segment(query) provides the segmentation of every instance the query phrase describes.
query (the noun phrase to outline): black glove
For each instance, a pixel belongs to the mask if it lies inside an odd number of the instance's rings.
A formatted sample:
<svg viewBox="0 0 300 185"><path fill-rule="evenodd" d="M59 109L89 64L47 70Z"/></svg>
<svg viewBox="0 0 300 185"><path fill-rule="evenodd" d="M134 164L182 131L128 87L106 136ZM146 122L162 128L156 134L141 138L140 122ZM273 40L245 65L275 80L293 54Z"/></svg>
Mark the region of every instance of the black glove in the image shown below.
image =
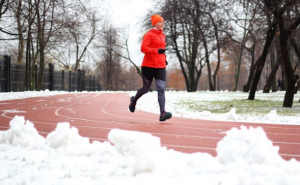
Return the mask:
<svg viewBox="0 0 300 185"><path fill-rule="evenodd" d="M168 62L166 60L166 65L168 65Z"/></svg>
<svg viewBox="0 0 300 185"><path fill-rule="evenodd" d="M165 49L158 49L158 53L161 54L163 54L165 51Z"/></svg>

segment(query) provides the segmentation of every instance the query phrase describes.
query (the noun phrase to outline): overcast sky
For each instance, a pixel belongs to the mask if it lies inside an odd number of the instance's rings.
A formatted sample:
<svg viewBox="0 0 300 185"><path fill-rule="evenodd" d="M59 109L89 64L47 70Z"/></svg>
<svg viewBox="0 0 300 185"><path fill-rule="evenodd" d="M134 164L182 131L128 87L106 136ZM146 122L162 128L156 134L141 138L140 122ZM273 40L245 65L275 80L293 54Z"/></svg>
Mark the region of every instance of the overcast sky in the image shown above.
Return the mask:
<svg viewBox="0 0 300 185"><path fill-rule="evenodd" d="M129 44L130 54L133 60L137 65L141 65L142 60L144 55L141 53L140 48L141 44L140 37L144 34L139 23L142 21L148 10L151 10L154 6L153 0L108 0L108 4L109 14L111 18L113 24L117 27L128 28L129 40Z"/></svg>

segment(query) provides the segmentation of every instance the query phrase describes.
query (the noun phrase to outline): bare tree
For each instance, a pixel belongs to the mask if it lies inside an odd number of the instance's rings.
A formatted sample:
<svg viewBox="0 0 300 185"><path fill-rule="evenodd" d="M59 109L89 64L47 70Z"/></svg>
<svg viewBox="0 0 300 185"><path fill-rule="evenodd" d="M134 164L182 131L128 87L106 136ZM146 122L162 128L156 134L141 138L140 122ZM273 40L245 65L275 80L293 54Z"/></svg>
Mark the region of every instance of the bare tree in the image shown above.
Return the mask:
<svg viewBox="0 0 300 185"><path fill-rule="evenodd" d="M221 40L219 30L219 28L222 24L222 20L215 20L215 19L210 12L206 13L208 14L210 18L214 29L214 33L216 42L217 54L217 63L215 71L213 75L213 85L212 90L215 91L217 87L217 78L221 63ZM219 25L217 25L216 21L220 22L219 23Z"/></svg>
<svg viewBox="0 0 300 185"><path fill-rule="evenodd" d="M0 22L2 17L8 9L8 4L6 0L1 0L0 3Z"/></svg>
<svg viewBox="0 0 300 185"><path fill-rule="evenodd" d="M113 26L109 25L110 26L107 26L103 33L102 38L102 43L104 43L100 46L102 59L100 63L99 64L99 73L103 75L101 75L102 79L102 83L104 87L105 90L117 90L118 88L118 80L121 68L120 63L120 55L115 53L118 53L119 48L117 47L118 43L118 36L117 31Z"/></svg>
<svg viewBox="0 0 300 185"><path fill-rule="evenodd" d="M99 29L99 23L101 19L100 19L96 16L97 12L93 8L89 8L84 4L80 1L72 6L71 12L66 12L67 20L66 26L75 44L75 70L77 70L79 66L79 65L93 40L101 33L101 29Z"/></svg>
<svg viewBox="0 0 300 185"><path fill-rule="evenodd" d="M300 38L299 40L300 36L300 31L298 28L298 30L294 32L297 32L291 35L289 40L291 45L294 50L296 57L298 59L298 63L297 61L294 67L294 72L295 74L298 67L300 64ZM295 60L296 62L296 59Z"/></svg>
<svg viewBox="0 0 300 185"><path fill-rule="evenodd" d="M257 61L258 65L256 69L255 73L251 86L250 92L248 98L250 100L254 100L255 96L255 91L256 93L258 83L260 79L262 71L264 67L268 53L269 48L271 44L275 34L277 26L277 21L275 20L273 20L271 25L270 25L268 30L267 33L265 42L262 54L261 55L258 59Z"/></svg>
<svg viewBox="0 0 300 185"><path fill-rule="evenodd" d="M12 2L14 1L10 0L0 0L0 22L1 24L3 15L7 13L10 7ZM0 27L0 32L2 32L9 35L18 35L8 30L3 27L2 28L2 23Z"/></svg>
<svg viewBox="0 0 300 185"><path fill-rule="evenodd" d="M122 31L123 38L120 39L122 39L121 44L115 46L119 47L119 49L124 51L126 53L120 52L115 52L115 54L120 55L118 56L130 62L135 68L138 75L142 78L142 74L140 69L135 63L131 57L129 49L128 41L129 39L128 35L124 32L126 31Z"/></svg>
<svg viewBox="0 0 300 185"><path fill-rule="evenodd" d="M42 84L43 74L45 66L45 50L50 39L53 35L54 29L53 30L54 24L54 18L55 14L56 2L55 0L45 0L47 1L39 0L34 0L35 2L36 19L37 35L38 46L39 56L39 61L40 67L38 79L38 86L37 90L40 90Z"/></svg>
<svg viewBox="0 0 300 185"><path fill-rule="evenodd" d="M163 16L168 22L165 26L165 32L167 36L167 43L170 53L174 53L177 57L183 74L186 86L187 91L190 92L196 91L199 79L202 73L202 70L205 65L206 58L202 55L203 49L201 45L202 38L204 34L204 30L201 35L201 29L199 28L204 29L201 25L201 21L206 22L210 18L202 16L200 8L205 6L200 5L198 1L190 0L178 1L172 0L168 0L163 3L161 8L161 12ZM212 53L212 50L208 48L210 45L207 44L207 50L206 57Z"/></svg>
<svg viewBox="0 0 300 185"><path fill-rule="evenodd" d="M278 2L271 2L264 0L266 1L264 1L267 7L271 10L273 14L275 19L277 19L280 32L280 47L281 51L280 53L287 81L287 85L286 92L283 104L283 107L292 107L293 103L295 84L296 80L292 66L290 61L288 47L288 39L292 33L296 30L300 23L300 15L296 14L292 21L291 19L290 21L291 23L287 25L287 22L285 18L284 14L288 8L290 8L295 7L295 8L299 7L300 2L296 0L289 0Z"/></svg>
<svg viewBox="0 0 300 185"><path fill-rule="evenodd" d="M24 24L25 20L22 20L22 8L23 0L17 0L19 1L14 1L13 8L13 9L17 24L18 40L19 40L18 51L18 57L17 62L20 64L22 62L24 51L24 38L23 34L24 30Z"/></svg>
<svg viewBox="0 0 300 185"><path fill-rule="evenodd" d="M230 27L236 27L230 31L224 30L232 40L240 45L240 48L236 58L236 62L235 83L234 91L238 90L240 75L241 66L243 61L246 61L242 58L247 55L245 50L249 51L252 55L252 59L249 76L248 83L244 86L243 91L247 92L250 86L255 65L254 64L254 52L257 40L256 35L260 30L262 26L258 20L257 15L260 15L259 8L257 4L250 1L240 0L237 1L233 0L231 4L224 8L226 13L228 17L228 21L232 26ZM264 19L263 15L260 19ZM232 11L233 9L238 11Z"/></svg>
<svg viewBox="0 0 300 185"><path fill-rule="evenodd" d="M28 0L26 9L27 9L26 19L27 25L27 29L26 48L26 73L24 81L24 85L23 89L29 90L30 88L29 86L31 85L30 80L31 82L30 76L31 78L31 72L30 67L32 60L32 51L31 53L32 45L32 26L35 20L36 16L34 4L32 0Z"/></svg>
<svg viewBox="0 0 300 185"><path fill-rule="evenodd" d="M265 86L264 87L263 92L265 93L269 93L271 89L271 87L273 87L272 92L277 91L276 82L276 74L278 70L281 63L281 59L279 55L277 54L276 56L276 53L280 53L279 42L279 41L278 37L274 39L273 45L271 49L271 54L270 59L271 57L271 62L273 63L271 72L268 78ZM275 56L276 58L276 63L275 60Z"/></svg>

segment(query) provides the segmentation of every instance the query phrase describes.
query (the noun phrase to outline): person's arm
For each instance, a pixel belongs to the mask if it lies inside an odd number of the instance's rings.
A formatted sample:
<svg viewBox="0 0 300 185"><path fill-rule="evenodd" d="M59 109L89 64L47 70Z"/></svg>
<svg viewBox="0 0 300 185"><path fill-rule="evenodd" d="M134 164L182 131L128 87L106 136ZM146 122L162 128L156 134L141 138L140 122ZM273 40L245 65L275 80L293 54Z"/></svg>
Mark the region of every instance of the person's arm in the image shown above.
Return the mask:
<svg viewBox="0 0 300 185"><path fill-rule="evenodd" d="M141 51L146 54L146 53L149 54L158 54L158 50L157 48L153 48L149 47L149 46L151 42L151 36L150 34L146 34L143 39L142 45L141 47Z"/></svg>

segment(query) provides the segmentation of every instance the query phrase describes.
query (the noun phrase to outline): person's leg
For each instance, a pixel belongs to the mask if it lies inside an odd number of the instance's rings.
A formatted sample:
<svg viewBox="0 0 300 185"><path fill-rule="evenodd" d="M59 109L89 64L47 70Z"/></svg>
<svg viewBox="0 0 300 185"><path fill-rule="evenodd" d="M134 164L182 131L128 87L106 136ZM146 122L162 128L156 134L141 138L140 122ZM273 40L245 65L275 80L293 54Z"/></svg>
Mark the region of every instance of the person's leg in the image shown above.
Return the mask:
<svg viewBox="0 0 300 185"><path fill-rule="evenodd" d="M160 111L161 113L165 111L165 84L166 74L166 70L164 69L157 69L154 75L155 80L156 84L156 86L158 94L158 102L160 107Z"/></svg>
<svg viewBox="0 0 300 185"><path fill-rule="evenodd" d="M143 83L143 87L137 91L136 95L131 97L130 102L129 108L131 112L133 112L135 111L135 107L136 103L141 96L147 93L150 89L152 82L152 81L154 74L154 70L153 68L143 67L142 66Z"/></svg>
<svg viewBox="0 0 300 185"><path fill-rule="evenodd" d="M170 112L166 112L165 109L165 86L166 74L166 70L164 69L157 69L155 74L154 77L155 78L158 95L158 101L160 108L160 116L159 120L162 121L166 121L164 120L169 119L173 116L172 115Z"/></svg>

